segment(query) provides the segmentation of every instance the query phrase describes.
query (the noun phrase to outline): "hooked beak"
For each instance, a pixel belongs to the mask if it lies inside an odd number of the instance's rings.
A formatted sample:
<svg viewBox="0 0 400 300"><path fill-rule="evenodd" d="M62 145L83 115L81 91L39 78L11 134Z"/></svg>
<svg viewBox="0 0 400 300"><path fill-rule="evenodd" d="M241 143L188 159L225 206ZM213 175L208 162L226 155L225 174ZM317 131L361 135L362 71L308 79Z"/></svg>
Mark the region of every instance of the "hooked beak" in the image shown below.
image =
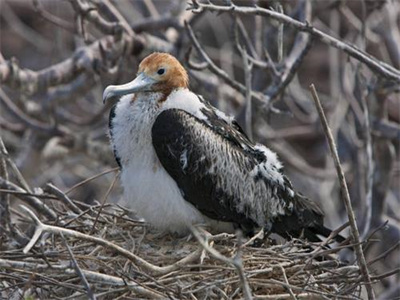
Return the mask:
<svg viewBox="0 0 400 300"><path fill-rule="evenodd" d="M157 81L149 76L142 72L132 81L128 83L121 85L111 85L106 88L103 93L103 104L109 99L113 97L120 96L138 92L150 92L152 85Z"/></svg>

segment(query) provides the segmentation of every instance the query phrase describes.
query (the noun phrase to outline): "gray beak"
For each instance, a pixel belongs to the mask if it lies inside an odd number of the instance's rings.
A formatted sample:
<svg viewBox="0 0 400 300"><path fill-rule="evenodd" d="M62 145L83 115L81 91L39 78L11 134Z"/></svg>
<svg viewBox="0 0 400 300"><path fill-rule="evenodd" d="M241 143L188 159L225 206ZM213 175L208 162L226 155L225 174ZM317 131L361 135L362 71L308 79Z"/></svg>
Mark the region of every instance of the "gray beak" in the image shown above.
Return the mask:
<svg viewBox="0 0 400 300"><path fill-rule="evenodd" d="M142 72L132 81L128 83L121 85L111 85L106 88L103 93L103 104L109 99L113 97L118 97L129 94L133 93L142 92L151 92L151 87L156 81L156 80L146 75Z"/></svg>

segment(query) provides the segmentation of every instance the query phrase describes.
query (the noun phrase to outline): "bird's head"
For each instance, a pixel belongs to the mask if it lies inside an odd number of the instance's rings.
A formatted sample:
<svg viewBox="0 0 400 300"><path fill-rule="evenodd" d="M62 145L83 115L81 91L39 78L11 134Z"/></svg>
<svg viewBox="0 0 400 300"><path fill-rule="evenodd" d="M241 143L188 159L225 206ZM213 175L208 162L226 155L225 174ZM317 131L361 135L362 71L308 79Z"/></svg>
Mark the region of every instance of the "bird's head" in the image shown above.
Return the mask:
<svg viewBox="0 0 400 300"><path fill-rule="evenodd" d="M103 94L103 102L114 96L121 96L136 93L144 93L155 92L162 93L166 96L175 89L180 88L188 88L188 76L186 71L176 58L167 53L153 53L141 61L136 78L131 82L121 85L111 85L106 88Z"/></svg>

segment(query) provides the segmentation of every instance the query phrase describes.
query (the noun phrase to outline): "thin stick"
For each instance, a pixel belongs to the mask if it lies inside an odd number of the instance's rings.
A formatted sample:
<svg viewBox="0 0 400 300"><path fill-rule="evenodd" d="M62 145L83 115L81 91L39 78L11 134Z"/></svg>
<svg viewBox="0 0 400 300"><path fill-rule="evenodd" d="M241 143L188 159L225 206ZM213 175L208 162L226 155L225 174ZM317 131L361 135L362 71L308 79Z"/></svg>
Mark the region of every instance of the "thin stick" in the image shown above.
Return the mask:
<svg viewBox="0 0 400 300"><path fill-rule="evenodd" d="M119 171L120 168L119 167L115 167L115 168L110 169L102 172L86 179L76 184L70 188L64 193L67 194L68 194L77 188L95 179L104 175L112 172Z"/></svg>
<svg viewBox="0 0 400 300"><path fill-rule="evenodd" d="M119 170L115 175L113 180L102 200L101 205L99 209L98 213L94 222L91 230L91 234L94 233L96 226L98 220L103 208L106 201L113 188L114 187L119 174Z"/></svg>
<svg viewBox="0 0 400 300"><path fill-rule="evenodd" d="M319 115L325 134L327 138L333 160L335 165L339 180L344 201L350 224L352 238L355 245L354 247L357 258L358 264L360 268L362 274L366 282L366 288L368 295L369 300L375 299L375 296L372 284L367 265L362 248L362 244L360 242L360 238L355 216L352 206L351 201L344 174L341 165L334 139L331 132L317 93L314 84L310 84L310 89Z"/></svg>
<svg viewBox="0 0 400 300"><path fill-rule="evenodd" d="M241 249L239 245L238 254L233 259L226 257L213 248L208 245L207 241L203 239L200 235L199 231L192 225L191 230L192 233L199 242L204 249L215 258L229 265L233 265L236 269L242 286L243 295L244 299L249 300L253 299L251 294L251 290L245 275L242 262L240 258ZM239 239L240 242L240 236Z"/></svg>
<svg viewBox="0 0 400 300"><path fill-rule="evenodd" d="M162 294L141 286L134 282L114 276L97 272L81 269L82 273L89 279L93 281L107 285L114 286L125 286L137 293L144 296L149 299L165 299ZM13 269L33 271L36 275L38 271L39 272L43 272L50 269L49 265L45 264L41 264L23 261L8 260L6 259L0 258L0 267L4 269ZM75 274L75 270L60 264L54 264L50 267L52 271L60 271L66 274Z"/></svg>
<svg viewBox="0 0 400 300"><path fill-rule="evenodd" d="M14 193L17 197L34 208L39 212L44 215L49 219L54 221L58 219L58 217L55 211L42 201L36 197L34 196L29 196L33 193L28 192L22 188L15 184L0 177L0 188L5 188L9 190L15 191L18 193Z"/></svg>
<svg viewBox="0 0 400 300"><path fill-rule="evenodd" d="M293 292L291 288L288 280L286 274L285 269L281 265L279 266L283 275L283 277L285 281L285 282L288 286L287 285L287 289L290 295L293 300L297 300L297 299Z"/></svg>
<svg viewBox="0 0 400 300"><path fill-rule="evenodd" d="M250 139L251 140L253 140L252 119L252 68L253 64L249 61L248 56L247 50L245 48L241 48L240 47L243 60L243 66L245 75L246 91L246 101L245 114L246 132Z"/></svg>
<svg viewBox="0 0 400 300"><path fill-rule="evenodd" d="M73 266L78 276L79 276L84 287L87 292L87 294L88 298L92 300L96 300L96 297L93 292L84 274L79 266L79 265L74 255L65 238L63 234L61 232L60 234L61 236L65 246L66 247L71 259L72 263Z"/></svg>
<svg viewBox="0 0 400 300"><path fill-rule="evenodd" d="M279 64L282 61L283 57L283 36L284 24L282 21L279 25L278 30L278 37L277 41L278 45L278 58L277 60ZM280 4L279 3L277 9L279 13L284 14L282 5Z"/></svg>
<svg viewBox="0 0 400 300"><path fill-rule="evenodd" d="M10 228L11 227L10 220L9 203L10 205L10 195L7 193L1 193L0 191L0 226L2 226L6 228ZM0 177L2 177L7 181L9 180L6 161L2 154L1 156L0 154ZM0 135L0 153L5 153L6 155L7 151ZM3 229L0 229L0 237L2 234Z"/></svg>
<svg viewBox="0 0 400 300"><path fill-rule="evenodd" d="M81 214L83 212L82 211L68 196L55 186L53 184L49 183L46 186L45 190L54 195L60 200L70 209L75 213L77 214Z"/></svg>

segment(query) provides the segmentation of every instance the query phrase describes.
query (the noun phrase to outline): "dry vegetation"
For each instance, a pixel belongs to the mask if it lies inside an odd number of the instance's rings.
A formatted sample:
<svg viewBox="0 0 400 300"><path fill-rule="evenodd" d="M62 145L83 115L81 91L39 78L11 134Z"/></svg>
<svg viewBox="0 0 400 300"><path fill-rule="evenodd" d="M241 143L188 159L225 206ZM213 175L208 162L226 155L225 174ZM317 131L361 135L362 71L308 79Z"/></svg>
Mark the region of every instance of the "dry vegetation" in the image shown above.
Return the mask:
<svg viewBox="0 0 400 300"><path fill-rule="evenodd" d="M186 299L227 298L292 299L396 299L400 298L399 269L400 221L399 158L400 124L400 3L394 0L380 1L240 1L106 0L0 0L0 299L68 299L163 298ZM340 245L329 248L299 240L289 242L255 239L250 241L234 235L212 235L201 229L194 229L192 237L180 238L153 232L130 212L116 204L121 196L117 170L106 135L109 106L104 108L100 98L106 85L131 80L141 59L155 50L174 53L189 70L192 90L203 95L219 108L235 116L249 135L275 150L285 164L285 170L297 189L321 204L329 227L340 228L356 251L341 251ZM309 87L313 83L319 94L336 147L348 187L348 193L337 175L326 138L327 132L316 109Z"/></svg>

